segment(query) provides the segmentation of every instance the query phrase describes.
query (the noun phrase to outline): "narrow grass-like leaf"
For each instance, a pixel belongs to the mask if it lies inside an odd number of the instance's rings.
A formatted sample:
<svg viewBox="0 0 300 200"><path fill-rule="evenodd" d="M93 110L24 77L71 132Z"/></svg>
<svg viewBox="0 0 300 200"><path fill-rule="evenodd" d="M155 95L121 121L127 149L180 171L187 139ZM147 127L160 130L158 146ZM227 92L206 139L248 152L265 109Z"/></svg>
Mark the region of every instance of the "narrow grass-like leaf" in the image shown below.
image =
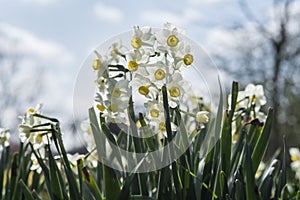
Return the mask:
<svg viewBox="0 0 300 200"><path fill-rule="evenodd" d="M34 200L34 198L31 191L30 190L24 182L25 181L21 180L20 179L19 184L26 199L27 200Z"/></svg>
<svg viewBox="0 0 300 200"><path fill-rule="evenodd" d="M279 198L281 196L281 192L284 187L286 183L286 146L285 137L283 140L284 146L283 153L282 164L279 174L279 178L276 189L275 194L275 199Z"/></svg>
<svg viewBox="0 0 300 200"><path fill-rule="evenodd" d="M120 184L116 175L115 171L111 168L105 165L103 165L104 183L105 190L105 194L107 199L118 199L120 194Z"/></svg>
<svg viewBox="0 0 300 200"><path fill-rule="evenodd" d="M266 122L257 142L255 146L252 154L253 168L253 172L256 172L261 161L267 148L270 134L272 125L273 114L273 110L274 109L270 108L267 116Z"/></svg>
<svg viewBox="0 0 300 200"><path fill-rule="evenodd" d="M274 176L270 175L268 176L264 179L261 188L260 186L260 191L262 199L270 199L272 190L273 182L273 177Z"/></svg>
<svg viewBox="0 0 300 200"><path fill-rule="evenodd" d="M62 200L63 198L61 183L59 182L57 166L53 157L52 154L50 147L49 146L47 147L49 155L48 157L49 161L50 177L51 183L51 187L53 194L54 199L60 199Z"/></svg>
<svg viewBox="0 0 300 200"><path fill-rule="evenodd" d="M102 200L103 198L99 188L98 187L94 179L88 171L86 167L84 167L82 168L82 172L84 180L84 181L87 185L94 196L97 200Z"/></svg>
<svg viewBox="0 0 300 200"><path fill-rule="evenodd" d="M252 199L250 200L258 199L255 193L255 188L256 188L255 184L255 180L254 176L252 163L251 156L250 148L248 142L246 142L245 149L245 154L244 169L245 178L246 190L246 195L247 199Z"/></svg>
<svg viewBox="0 0 300 200"><path fill-rule="evenodd" d="M33 145L30 142L30 146L32 150L32 151L36 158L38 162L41 167L44 174L46 186L50 199L53 199L53 195L51 185L50 177L50 173L48 168L45 164L44 162L38 154L34 149Z"/></svg>

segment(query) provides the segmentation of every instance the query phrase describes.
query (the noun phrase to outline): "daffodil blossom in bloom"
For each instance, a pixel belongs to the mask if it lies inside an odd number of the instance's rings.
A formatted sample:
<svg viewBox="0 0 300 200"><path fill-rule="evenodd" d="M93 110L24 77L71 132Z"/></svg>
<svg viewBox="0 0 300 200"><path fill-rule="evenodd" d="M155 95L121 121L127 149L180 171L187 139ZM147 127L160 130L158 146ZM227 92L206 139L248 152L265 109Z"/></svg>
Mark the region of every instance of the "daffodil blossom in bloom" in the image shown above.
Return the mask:
<svg viewBox="0 0 300 200"><path fill-rule="evenodd" d="M33 144L34 149L38 149L51 142L51 135L50 131L48 127L44 127L40 118L34 115L40 115L41 113L41 109L42 105L40 104L38 105L37 105L36 109L30 108L22 118L21 116L22 122L18 127L19 133L19 137L22 143L26 143L28 142L32 144Z"/></svg>
<svg viewBox="0 0 300 200"><path fill-rule="evenodd" d="M36 126L41 124L41 120L39 118L35 117L34 118L34 114L41 114L41 111L42 105L40 104L39 103L35 109L31 108L27 110L26 114L24 116L20 117L22 119L22 123L18 126L19 133L19 137L22 143L27 142L29 141L29 137L31 141L34 141L34 139L31 133L31 131L33 128L33 126ZM38 136L37 134L34 135ZM38 141L40 141L39 138Z"/></svg>
<svg viewBox="0 0 300 200"><path fill-rule="evenodd" d="M112 44L109 48L109 59L111 63L111 64L115 64L119 62L121 58L125 56L125 54L128 50L122 43L121 39L117 40L113 43Z"/></svg>
<svg viewBox="0 0 300 200"><path fill-rule="evenodd" d="M169 23L167 23L163 26L165 27L160 31L156 33L156 39L158 43L158 49L164 52L166 52L172 55L176 50L178 50L180 45L179 44L183 41L182 34L184 33L183 30L181 30Z"/></svg>
<svg viewBox="0 0 300 200"><path fill-rule="evenodd" d="M155 39L151 31L151 27L145 27L141 28L138 26L134 26L134 32L133 36L131 40L131 44L133 48L138 49L145 45L146 46L153 47L154 39Z"/></svg>
<svg viewBox="0 0 300 200"><path fill-rule="evenodd" d="M174 108L175 107L179 104L185 94L188 93L189 89L190 89L190 85L188 82L184 81L182 76L180 73L176 73L171 77L171 81L170 82L166 84L168 90L169 98L170 102L169 103L170 107Z"/></svg>
<svg viewBox="0 0 300 200"><path fill-rule="evenodd" d="M192 53L191 46L189 44L185 44L185 42L183 42L179 44L179 48L178 51L174 52L174 69L178 70L182 68L182 67L186 67L192 65L194 61L194 57Z"/></svg>
<svg viewBox="0 0 300 200"><path fill-rule="evenodd" d="M246 86L245 91L245 96L249 97L251 102L255 104L256 111L257 111L261 108L260 107L266 104L266 98L264 94L263 86L262 85L258 85L250 84Z"/></svg>
<svg viewBox="0 0 300 200"><path fill-rule="evenodd" d="M4 147L8 147L10 145L9 141L10 135L10 133L8 129L0 128L0 153Z"/></svg>
<svg viewBox="0 0 300 200"><path fill-rule="evenodd" d="M209 122L209 118L208 116L209 112L205 111L200 111L196 113L196 121L201 122L199 123L205 124Z"/></svg>
<svg viewBox="0 0 300 200"><path fill-rule="evenodd" d="M126 54L126 58L128 63L127 64L128 70L134 73L139 73L145 75L147 75L148 74L147 69L147 63L149 62L150 54L146 52L142 49L138 50L136 50L130 51L130 52Z"/></svg>
<svg viewBox="0 0 300 200"><path fill-rule="evenodd" d="M300 182L300 150L297 148L290 148L289 150L291 161L291 168L295 173L296 177Z"/></svg>

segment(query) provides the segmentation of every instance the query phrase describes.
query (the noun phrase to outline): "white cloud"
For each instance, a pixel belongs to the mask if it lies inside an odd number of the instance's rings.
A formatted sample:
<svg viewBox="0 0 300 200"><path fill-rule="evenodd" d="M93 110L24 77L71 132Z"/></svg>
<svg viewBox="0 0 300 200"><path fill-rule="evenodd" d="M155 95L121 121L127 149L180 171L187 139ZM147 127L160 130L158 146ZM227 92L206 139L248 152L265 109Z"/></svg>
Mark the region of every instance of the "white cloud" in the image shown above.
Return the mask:
<svg viewBox="0 0 300 200"><path fill-rule="evenodd" d="M45 104L45 108L52 111L54 113L64 113L66 118L65 120L69 120L72 116L72 89L74 74L74 70L71 69L75 58L65 47L58 43L51 41L47 41L37 37L28 31L11 25L6 23L0 23L0 53L3 57L0 59L1 65L0 73L6 74L6 80L9 80L9 88L4 88L8 91L11 91L17 99L17 103L13 106L14 114L10 108L9 112L12 118L5 117L4 123L6 122L8 127L12 128L18 120L16 116L22 114L17 112L17 108L27 109L29 105L25 105L25 98L33 94L38 98L34 100ZM17 69L11 75L9 72L11 67L15 67ZM5 110L9 109L5 107Z"/></svg>
<svg viewBox="0 0 300 200"><path fill-rule="evenodd" d="M50 61L51 63L62 64L67 64L72 61L73 57L68 51L68 50L61 45L52 41L48 41L40 39L31 33L27 31L5 23L0 23L0 28L1 26L0 33L1 33L0 42L1 49L10 54L20 55L24 56L33 58L37 61Z"/></svg>
<svg viewBox="0 0 300 200"><path fill-rule="evenodd" d="M115 7L105 4L99 2L94 6L94 10L93 10L96 17L100 20L108 22L115 23L119 22L122 20L123 14L121 10Z"/></svg>

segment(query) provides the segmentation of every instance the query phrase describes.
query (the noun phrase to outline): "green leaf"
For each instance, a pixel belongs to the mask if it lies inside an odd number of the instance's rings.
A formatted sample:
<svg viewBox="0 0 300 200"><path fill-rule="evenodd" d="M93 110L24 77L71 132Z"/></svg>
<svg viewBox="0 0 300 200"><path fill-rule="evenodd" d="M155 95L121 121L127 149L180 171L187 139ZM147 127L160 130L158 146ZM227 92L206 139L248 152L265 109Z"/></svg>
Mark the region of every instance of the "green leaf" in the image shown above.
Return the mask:
<svg viewBox="0 0 300 200"><path fill-rule="evenodd" d="M50 181L51 187L51 191L52 189L54 199L63 199L62 188L61 184L59 180L58 175L59 172L56 164L54 159L52 155L51 149L50 148L48 144L47 146L48 151L49 155L48 157L49 161L50 177L51 183Z"/></svg>
<svg viewBox="0 0 300 200"><path fill-rule="evenodd" d="M260 188L261 195L262 199L271 199L271 195L273 183L273 177L272 175L268 175L263 181L262 186Z"/></svg>
<svg viewBox="0 0 300 200"><path fill-rule="evenodd" d="M223 170L222 172L221 170L220 175L220 184L221 194L224 198L226 195L226 193L227 195L229 191L228 190L227 180L226 175Z"/></svg>
<svg viewBox="0 0 300 200"><path fill-rule="evenodd" d="M221 155L222 165L222 169L227 175L228 173L230 168L230 164L232 141L232 121L235 110L237 100L238 92L238 84L237 82L233 82L232 84L231 103L231 109L228 114L228 115L225 116L225 118L222 131L221 140Z"/></svg>
<svg viewBox="0 0 300 200"><path fill-rule="evenodd" d="M286 183L286 146L285 137L284 140L284 146L283 153L282 164L279 174L279 178L276 189L275 194L275 199L279 198L279 197L281 194L281 192L284 187Z"/></svg>
<svg viewBox="0 0 300 200"><path fill-rule="evenodd" d="M267 117L266 122L257 142L254 148L252 155L253 167L253 171L256 172L261 161L267 148L272 125L273 111L272 107L271 109L270 107Z"/></svg>
<svg viewBox="0 0 300 200"><path fill-rule="evenodd" d="M256 189L254 174L252 163L250 148L248 143L246 140L245 150L245 154L244 169L245 178L246 190L246 199L257 199L257 197L255 194L255 187Z"/></svg>
<svg viewBox="0 0 300 200"><path fill-rule="evenodd" d="M27 200L34 200L34 198L31 191L30 190L27 186L23 181L24 180L20 180L19 183L18 183L21 188L24 195L26 199Z"/></svg>
<svg viewBox="0 0 300 200"><path fill-rule="evenodd" d="M84 167L82 168L82 172L84 180L84 181L88 187L89 189L92 193L94 197L98 200L98 199L101 200L103 199L100 190L97 185L94 179L88 171L86 167Z"/></svg>
<svg viewBox="0 0 300 200"><path fill-rule="evenodd" d="M120 194L120 185L117 177L115 171L111 168L103 164L104 182L105 190L105 194L107 199L118 199Z"/></svg>

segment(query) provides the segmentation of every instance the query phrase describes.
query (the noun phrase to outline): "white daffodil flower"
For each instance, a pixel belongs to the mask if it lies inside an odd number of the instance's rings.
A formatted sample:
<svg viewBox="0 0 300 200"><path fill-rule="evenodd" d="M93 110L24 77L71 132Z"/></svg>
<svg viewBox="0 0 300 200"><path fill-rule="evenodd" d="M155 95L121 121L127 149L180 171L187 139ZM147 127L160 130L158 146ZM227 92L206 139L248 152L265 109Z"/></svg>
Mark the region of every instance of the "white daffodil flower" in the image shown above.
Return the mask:
<svg viewBox="0 0 300 200"><path fill-rule="evenodd" d="M131 46L136 49L140 49L143 46L153 47L153 44L155 39L153 33L151 31L151 27L145 27L141 28L138 26L134 26L133 29L134 29L134 33L132 38L131 41Z"/></svg>
<svg viewBox="0 0 300 200"><path fill-rule="evenodd" d="M121 39L117 39L114 43L113 42L109 48L109 52L108 59L111 65L112 64L118 64L121 58L124 58L126 53L127 53L128 49L122 43Z"/></svg>
<svg viewBox="0 0 300 200"><path fill-rule="evenodd" d="M196 121L200 123L205 124L209 122L209 118L208 116L209 112L205 111L200 111L196 113Z"/></svg>
<svg viewBox="0 0 300 200"><path fill-rule="evenodd" d="M3 148L7 147L11 144L9 142L10 134L10 133L8 129L0 128L0 152L1 152Z"/></svg>
<svg viewBox="0 0 300 200"><path fill-rule="evenodd" d="M133 74L138 73L143 75L146 76L148 75L147 68L150 57L150 53L149 52L147 53L142 49L140 50L135 50L131 51L126 54L127 66L128 70L132 72Z"/></svg>
<svg viewBox="0 0 300 200"><path fill-rule="evenodd" d="M183 31L181 30L169 23L166 23L161 31L159 31L155 34L157 42L158 42L158 49L164 52L168 52L171 56L173 52L179 49L180 44L183 40L182 35Z"/></svg>
<svg viewBox="0 0 300 200"><path fill-rule="evenodd" d="M293 148L295 147L289 149L289 150L291 161L291 168L295 173L297 179L300 180L300 150L297 148Z"/></svg>
<svg viewBox="0 0 300 200"><path fill-rule="evenodd" d="M260 107L266 104L266 98L264 94L263 86L261 85L248 84L245 89L245 96L247 96L249 97L251 102L255 103L255 106L257 112L260 108Z"/></svg>
<svg viewBox="0 0 300 200"><path fill-rule="evenodd" d="M166 84L167 90L168 90L169 104L170 107L174 108L179 104L182 99L184 94L189 90L190 86L191 85L187 83L189 82L184 81L181 74L179 73L174 73L176 74L172 75L171 80L170 82Z"/></svg>
<svg viewBox="0 0 300 200"><path fill-rule="evenodd" d="M187 45L186 42L183 42L179 44L179 47L177 51L173 52L174 62L174 68L175 70L179 70L183 67L186 67L192 65L194 61L194 59L191 47L188 43Z"/></svg>

